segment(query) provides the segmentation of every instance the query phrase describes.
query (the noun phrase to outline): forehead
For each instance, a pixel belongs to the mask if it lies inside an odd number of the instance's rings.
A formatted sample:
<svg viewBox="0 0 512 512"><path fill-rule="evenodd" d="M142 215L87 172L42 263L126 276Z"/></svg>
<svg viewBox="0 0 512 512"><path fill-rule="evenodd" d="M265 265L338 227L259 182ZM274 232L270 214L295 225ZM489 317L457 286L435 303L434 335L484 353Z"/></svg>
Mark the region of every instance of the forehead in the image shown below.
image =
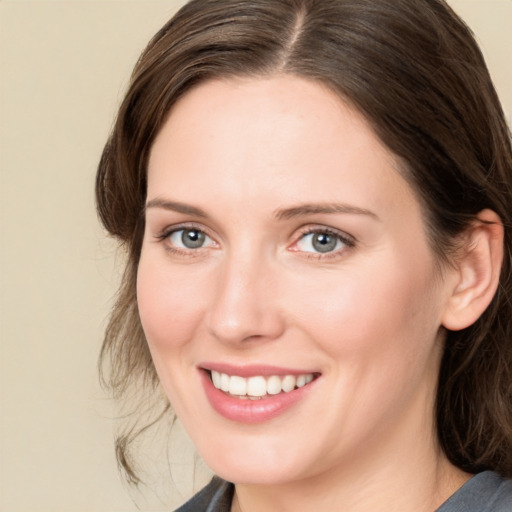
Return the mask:
<svg viewBox="0 0 512 512"><path fill-rule="evenodd" d="M166 194L179 195L180 200L205 200L214 193L235 203L250 205L263 199L278 202L350 202L360 206L387 210L393 202L411 202L412 191L398 171L398 162L376 136L364 117L325 86L306 79L284 75L270 78L218 80L204 83L190 91L175 105L152 147L149 163L148 198Z"/></svg>

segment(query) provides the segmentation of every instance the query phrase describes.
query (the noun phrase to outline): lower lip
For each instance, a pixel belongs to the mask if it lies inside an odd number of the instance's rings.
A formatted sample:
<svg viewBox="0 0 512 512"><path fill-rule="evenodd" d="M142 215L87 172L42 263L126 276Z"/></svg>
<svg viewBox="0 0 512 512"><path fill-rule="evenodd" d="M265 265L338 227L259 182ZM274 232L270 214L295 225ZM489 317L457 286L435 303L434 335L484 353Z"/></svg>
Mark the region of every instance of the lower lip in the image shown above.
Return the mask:
<svg viewBox="0 0 512 512"><path fill-rule="evenodd" d="M315 380L308 384L302 387L289 392L283 392L276 395L272 395L256 400L236 398L225 393L214 386L207 372L200 370L201 376L206 395L213 409L220 415L229 420L241 423L250 424L265 422L281 415L306 396Z"/></svg>

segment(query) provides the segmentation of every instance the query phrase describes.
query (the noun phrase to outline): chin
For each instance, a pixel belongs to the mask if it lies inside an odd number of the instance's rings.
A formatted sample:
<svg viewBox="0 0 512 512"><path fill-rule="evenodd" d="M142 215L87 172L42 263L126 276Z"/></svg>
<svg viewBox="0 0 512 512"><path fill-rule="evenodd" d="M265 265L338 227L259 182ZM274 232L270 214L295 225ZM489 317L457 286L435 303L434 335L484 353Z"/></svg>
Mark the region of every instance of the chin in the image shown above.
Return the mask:
<svg viewBox="0 0 512 512"><path fill-rule="evenodd" d="M207 464L214 473L225 480L236 484L249 485L276 485L283 484L295 479L286 466L277 468L271 468L263 464L254 463L249 460L238 460L233 464L226 463L216 464Z"/></svg>
<svg viewBox="0 0 512 512"><path fill-rule="evenodd" d="M229 443L229 447L224 446L220 443L216 444L216 450L207 449L203 452L199 452L207 466L218 476L232 483L251 485L270 485L283 484L292 480L299 480L307 476L305 472L311 465L307 463L305 454L296 448L280 446L278 450L272 448L272 443L267 443L263 440L250 442L249 446L238 443Z"/></svg>

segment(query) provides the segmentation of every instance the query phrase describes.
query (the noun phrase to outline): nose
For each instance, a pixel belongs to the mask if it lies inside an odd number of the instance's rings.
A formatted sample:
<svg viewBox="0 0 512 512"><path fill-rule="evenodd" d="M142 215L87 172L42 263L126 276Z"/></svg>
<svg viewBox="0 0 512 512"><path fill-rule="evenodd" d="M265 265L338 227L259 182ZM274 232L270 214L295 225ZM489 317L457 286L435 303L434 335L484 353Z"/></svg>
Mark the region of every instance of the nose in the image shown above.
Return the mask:
<svg viewBox="0 0 512 512"><path fill-rule="evenodd" d="M285 328L285 321L283 313L278 306L276 272L271 269L271 265L266 264L260 259L233 255L229 260L225 262L216 282L217 284L212 303L206 316L207 328L211 335L221 342L231 344L242 344L246 347L248 342L255 341L263 342L277 339L283 332Z"/></svg>

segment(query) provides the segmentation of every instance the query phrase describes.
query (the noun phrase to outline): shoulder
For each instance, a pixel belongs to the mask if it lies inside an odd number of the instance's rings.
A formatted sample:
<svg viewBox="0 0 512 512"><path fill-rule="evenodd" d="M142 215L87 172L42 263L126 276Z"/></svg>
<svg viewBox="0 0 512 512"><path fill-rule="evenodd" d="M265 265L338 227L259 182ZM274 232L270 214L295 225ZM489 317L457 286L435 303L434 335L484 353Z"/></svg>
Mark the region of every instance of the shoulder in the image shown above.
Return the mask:
<svg viewBox="0 0 512 512"><path fill-rule="evenodd" d="M503 478L491 471L485 471L474 476L443 504L436 512L512 512L512 481Z"/></svg>
<svg viewBox="0 0 512 512"><path fill-rule="evenodd" d="M234 489L234 485L217 477L214 477L207 486L200 491L182 506L175 510L175 512L229 512L231 509L231 505Z"/></svg>

